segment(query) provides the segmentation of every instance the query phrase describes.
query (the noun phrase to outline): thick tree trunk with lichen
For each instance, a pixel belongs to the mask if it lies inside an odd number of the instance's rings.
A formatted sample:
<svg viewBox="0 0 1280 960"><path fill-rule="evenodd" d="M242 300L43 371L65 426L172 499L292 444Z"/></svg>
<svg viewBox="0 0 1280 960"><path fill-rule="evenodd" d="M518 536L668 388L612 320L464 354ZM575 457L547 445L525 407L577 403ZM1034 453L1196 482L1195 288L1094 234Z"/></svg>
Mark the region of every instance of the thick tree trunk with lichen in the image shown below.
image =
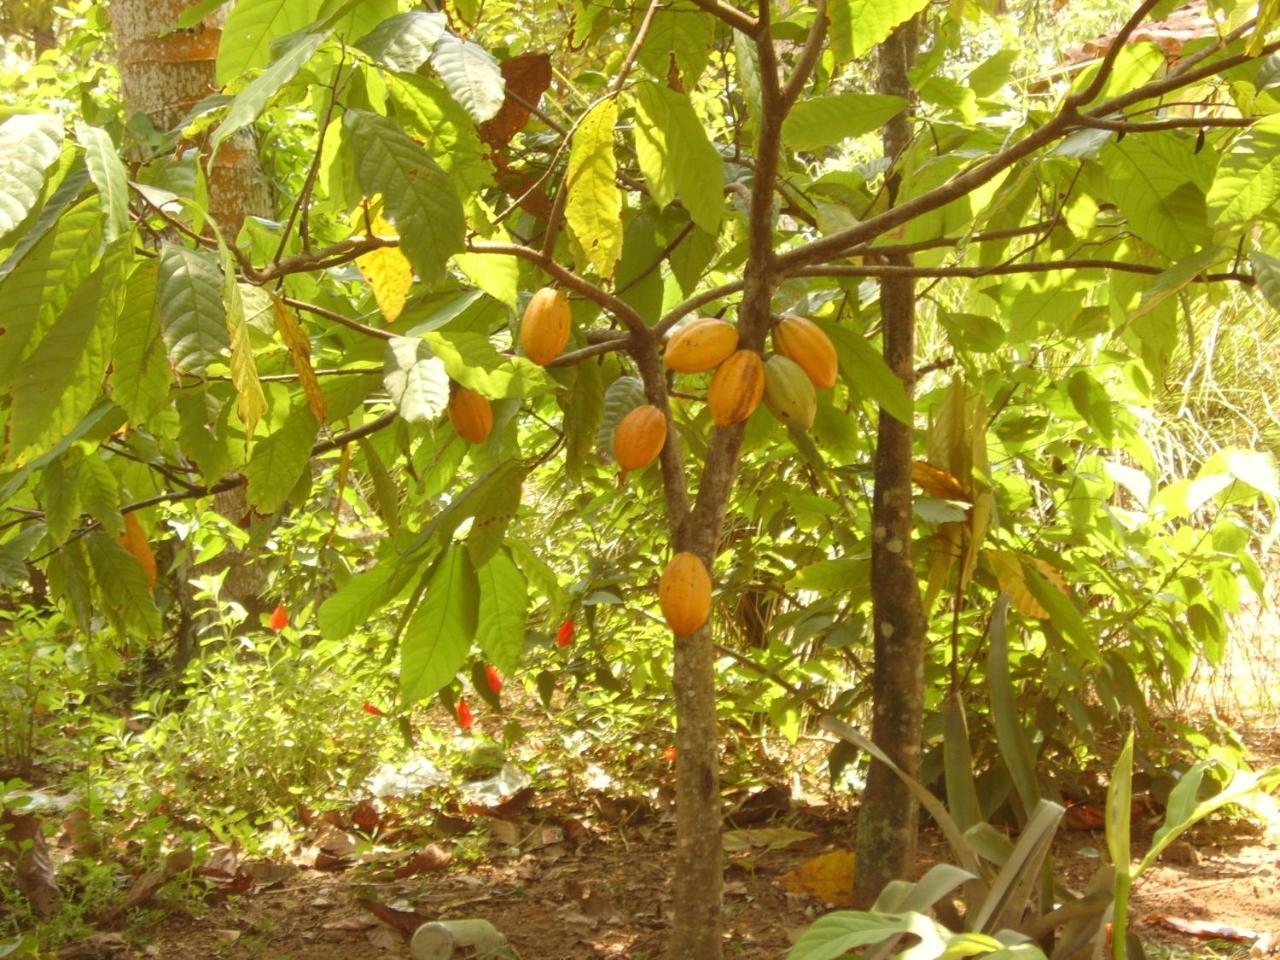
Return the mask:
<svg viewBox="0 0 1280 960"><path fill-rule="evenodd" d="M924 622L912 552L912 426L900 422L881 409L874 465L871 564L874 647L872 740L913 777L919 771L923 697ZM918 806L907 789L887 767L873 760L859 813L854 898L856 906L869 907L888 881L909 876L914 867ZM911 394L914 380L914 282L897 276L880 282L885 360ZM879 92L909 97L908 72L916 45L915 24L908 22L881 45ZM905 112L887 124L883 138L886 156L896 159L911 141L910 117ZM908 265L911 258L901 255L888 258L893 263ZM888 184L891 201L897 191L896 177Z"/></svg>

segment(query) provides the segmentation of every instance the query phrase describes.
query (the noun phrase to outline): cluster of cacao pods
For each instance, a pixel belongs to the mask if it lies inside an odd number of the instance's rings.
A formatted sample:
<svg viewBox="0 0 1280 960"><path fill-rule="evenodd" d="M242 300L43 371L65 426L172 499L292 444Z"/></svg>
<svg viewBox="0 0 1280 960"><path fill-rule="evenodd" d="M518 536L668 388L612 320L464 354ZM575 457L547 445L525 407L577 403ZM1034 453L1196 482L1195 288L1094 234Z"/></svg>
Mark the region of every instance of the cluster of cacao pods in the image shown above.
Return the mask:
<svg viewBox="0 0 1280 960"><path fill-rule="evenodd" d="M761 402L783 423L806 430L812 426L817 410L816 389L834 387L837 374L836 350L824 332L809 319L793 315L783 316L773 328L774 354L766 362L757 351L738 349L738 331L731 323L713 318L697 318L677 330L668 340L664 354L666 368L682 373L699 373L715 369L708 391L708 405L716 427L726 427L746 420Z"/></svg>

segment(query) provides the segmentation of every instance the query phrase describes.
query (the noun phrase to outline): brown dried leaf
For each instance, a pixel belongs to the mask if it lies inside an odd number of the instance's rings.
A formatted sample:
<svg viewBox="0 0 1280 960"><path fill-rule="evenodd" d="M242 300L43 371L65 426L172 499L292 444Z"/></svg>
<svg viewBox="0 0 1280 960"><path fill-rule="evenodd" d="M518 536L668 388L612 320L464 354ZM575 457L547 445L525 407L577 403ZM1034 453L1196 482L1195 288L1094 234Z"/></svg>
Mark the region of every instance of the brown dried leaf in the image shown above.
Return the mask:
<svg viewBox="0 0 1280 960"><path fill-rule="evenodd" d="M406 911L395 909L373 900L367 899L361 899L358 904L374 914L379 920L401 933L406 943L419 926L432 920L430 916L414 911Z"/></svg>
<svg viewBox="0 0 1280 960"><path fill-rule="evenodd" d="M57 871L44 838L41 819L36 815L5 812L0 814L0 854L15 865L17 884L20 892L26 897L37 916L46 917L55 913L61 908L62 898L57 882Z"/></svg>
<svg viewBox="0 0 1280 960"><path fill-rule="evenodd" d="M396 869L392 875L394 879L402 879L424 873L438 872L444 870L452 860L452 853L436 844L432 844L413 855L409 861Z"/></svg>
<svg viewBox="0 0 1280 960"><path fill-rule="evenodd" d="M552 69L549 55L542 53L530 53L514 57L502 63L501 69L505 82L506 97L498 113L480 126L480 136L487 143L496 149L504 148L516 133L523 129L532 113L527 105L536 106L543 93L549 88L552 78Z"/></svg>
<svg viewBox="0 0 1280 960"><path fill-rule="evenodd" d="M960 480L946 471L924 460L913 460L911 470L912 480L926 495L939 499L971 502L971 496Z"/></svg>
<svg viewBox="0 0 1280 960"><path fill-rule="evenodd" d="M326 403L311 362L311 345L308 335L285 303L273 294L272 299L277 328L288 351L309 407L318 422L324 424L327 420Z"/></svg>

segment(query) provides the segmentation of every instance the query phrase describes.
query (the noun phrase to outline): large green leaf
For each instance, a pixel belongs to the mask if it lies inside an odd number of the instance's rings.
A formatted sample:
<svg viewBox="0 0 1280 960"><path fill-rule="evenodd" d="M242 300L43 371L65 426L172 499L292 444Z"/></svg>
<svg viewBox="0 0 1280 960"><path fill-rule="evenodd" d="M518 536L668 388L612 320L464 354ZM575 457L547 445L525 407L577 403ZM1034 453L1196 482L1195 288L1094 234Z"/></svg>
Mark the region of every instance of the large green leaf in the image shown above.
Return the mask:
<svg viewBox="0 0 1280 960"><path fill-rule="evenodd" d="M304 63L310 58L329 35L327 31L320 33L302 35L276 60L254 79L234 98L226 115L210 138L210 152L214 154L225 140L239 130L252 124L278 90L292 79Z"/></svg>
<svg viewBox="0 0 1280 960"><path fill-rule="evenodd" d="M479 588L479 602L476 641L488 660L504 672L515 672L523 658L527 615L527 584L525 578L505 550L499 550L476 570Z"/></svg>
<svg viewBox="0 0 1280 960"><path fill-rule="evenodd" d="M492 509L494 504L500 504L506 500L512 487L517 491L529 468L517 460L505 460L474 481L425 524L413 541L402 553L406 556L419 556L435 539L448 540L464 520Z"/></svg>
<svg viewBox="0 0 1280 960"><path fill-rule="evenodd" d="M118 537L125 531L120 511L121 493L118 481L109 466L99 456L86 456L79 461L77 479L80 485L80 497L83 508L97 520L111 537Z"/></svg>
<svg viewBox="0 0 1280 960"><path fill-rule="evenodd" d="M45 114L17 114L0 125L0 240L26 219L41 194L47 169L59 155L63 136L61 120L56 116Z"/></svg>
<svg viewBox="0 0 1280 960"><path fill-rule="evenodd" d="M434 355L425 341L411 337L398 337L389 341L384 376L384 384L393 402L397 404L401 416L408 422L423 422L433 420L445 411L449 398L449 377L444 361Z"/></svg>
<svg viewBox="0 0 1280 960"><path fill-rule="evenodd" d="M589 360L575 365L573 384L568 396L560 401L565 413L563 424L565 443L565 467L568 478L575 483L581 481L584 471L584 467L594 448L604 412L604 391L602 371L599 363Z"/></svg>
<svg viewBox="0 0 1280 960"><path fill-rule="evenodd" d="M152 595L147 573L121 545L100 532L95 532L86 537L93 578L97 585L100 601L109 621L118 635L145 638L158 636L161 630L161 617Z"/></svg>
<svg viewBox="0 0 1280 960"><path fill-rule="evenodd" d="M480 334L463 332L428 332L421 335L434 355L442 361L449 376L465 386L494 399L535 395L553 389L556 385L543 368L523 357L506 357L498 353L488 338Z"/></svg>
<svg viewBox="0 0 1280 960"><path fill-rule="evenodd" d="M423 148L388 119L365 111L348 110L345 120L352 147L357 153L356 172L361 189L368 195L382 194L386 211L397 226L401 239L401 247L420 276L427 281L442 280L449 255L463 250L465 225L463 211L451 179Z"/></svg>
<svg viewBox="0 0 1280 960"><path fill-rule="evenodd" d="M690 2L663 3L652 20L651 26L638 58L639 62L653 78L669 82L673 59L685 87L691 89L695 87L715 47L716 22L713 16L699 10Z"/></svg>
<svg viewBox="0 0 1280 960"><path fill-rule="evenodd" d="M247 499L259 512L270 513L279 508L285 501L308 465L319 426L308 405L302 401L293 408L274 432L257 442L244 472L248 482Z"/></svg>
<svg viewBox="0 0 1280 960"><path fill-rule="evenodd" d="M127 283L123 305L116 321L116 340L113 351L109 384L111 398L128 416L133 424L144 422L163 408L168 397L172 376L165 353L165 347L155 309L158 278L158 264L154 261L143 261L134 271Z"/></svg>
<svg viewBox="0 0 1280 960"><path fill-rule="evenodd" d="M30 523L13 534L0 547L0 587L11 588L22 588L29 577L28 558L45 536L45 527L38 522Z"/></svg>
<svg viewBox="0 0 1280 960"><path fill-rule="evenodd" d="M247 70L264 66L270 62L272 42L311 25L319 15L324 0L238 0L225 21L217 58L216 71L217 82L222 85L235 81Z"/></svg>
<svg viewBox="0 0 1280 960"><path fill-rule="evenodd" d="M95 266L102 239L102 219L96 198L89 198L68 211L59 221L56 227L38 243L0 285L0 302L4 308L3 332L0 336L0 391L8 389L21 361L33 350L47 329L65 308L72 294Z"/></svg>
<svg viewBox="0 0 1280 960"><path fill-rule="evenodd" d="M1211 216L1215 221L1225 223L1242 223L1258 217L1272 208L1280 197L1280 115L1273 114L1259 120L1232 144L1230 150L1219 162L1213 183L1209 190L1207 202Z"/></svg>
<svg viewBox="0 0 1280 960"><path fill-rule="evenodd" d="M836 349L844 381L853 392L874 402L896 419L905 424L911 424L913 406L900 379L889 369L882 355L875 350L862 335L833 323L822 321L815 321L828 335Z"/></svg>
<svg viewBox="0 0 1280 960"><path fill-rule="evenodd" d="M76 137L84 151L86 166L93 183L97 187L106 221L105 237L109 242L128 229L129 219L127 173L109 132L77 120L76 127Z"/></svg>
<svg viewBox="0 0 1280 960"><path fill-rule="evenodd" d="M81 510L78 477L78 457L58 457L49 462L40 477L39 496L44 515L48 535L51 543L58 546L64 544L78 523Z"/></svg>
<svg viewBox="0 0 1280 960"><path fill-rule="evenodd" d="M846 61L863 57L888 37L896 27L924 9L928 4L928 0L832 0L829 9L832 48L838 60Z"/></svg>
<svg viewBox="0 0 1280 960"><path fill-rule="evenodd" d="M413 74L429 59L436 44L446 30L447 18L445 13L417 10L391 16L355 43L358 48L391 70Z"/></svg>
<svg viewBox="0 0 1280 960"><path fill-rule="evenodd" d="M394 119L404 128L423 142L429 154L453 178L461 195L465 196L491 184L494 178L492 165L488 157L489 147L480 140L474 122L437 82L418 75L387 74L384 78L392 101L395 105ZM476 255L477 259L490 264L503 258Z"/></svg>
<svg viewBox="0 0 1280 960"><path fill-rule="evenodd" d="M636 110L635 135L638 160L651 195L661 208L678 196L694 221L701 229L714 236L718 231L724 209L724 165L686 95L651 82L637 84L634 91Z"/></svg>
<svg viewBox="0 0 1280 960"><path fill-rule="evenodd" d="M217 263L206 253L170 243L162 245L157 290L156 308L162 324L162 334L172 366L179 373L204 374L208 364L223 361L230 348L222 292L223 277Z"/></svg>
<svg viewBox="0 0 1280 960"><path fill-rule="evenodd" d="M1206 186L1202 164L1193 152L1193 140L1164 132L1110 142L1099 155L1109 177L1114 201L1126 218L1134 233L1171 258L1183 258L1211 239L1203 190Z"/></svg>
<svg viewBox="0 0 1280 960"><path fill-rule="evenodd" d="M466 660L477 627L479 592L476 574L467 551L458 544L447 548L427 581L425 596L408 624L401 642L400 685L403 701L410 703L429 697L451 682Z"/></svg>
<svg viewBox="0 0 1280 960"><path fill-rule="evenodd" d="M610 278L621 251L623 231L621 218L622 195L615 181L617 169L613 140L618 108L616 99L609 98L595 105L579 125L573 136L567 172L568 194L565 210L566 219L589 262L601 277Z"/></svg>
<svg viewBox="0 0 1280 960"><path fill-rule="evenodd" d="M1041 794L1030 749L1024 732L1010 673L1008 642L1006 624L1009 605L1008 595L1003 593L997 599L990 621L990 642L987 667L992 719L995 727L1001 755L1019 796L1025 816L1029 817L1040 801Z"/></svg>
<svg viewBox="0 0 1280 960"><path fill-rule="evenodd" d="M380 560L377 565L350 578L341 588L322 603L317 614L317 623L323 636L329 640L342 639L368 624L375 614L389 603L402 591L417 568L415 564L402 561L397 557Z"/></svg>
<svg viewBox="0 0 1280 960"><path fill-rule="evenodd" d="M842 140L876 130L906 107L906 101L899 97L877 94L847 93L799 101L788 115L783 124L783 141L797 150L814 150L835 144Z"/></svg>
<svg viewBox="0 0 1280 960"><path fill-rule="evenodd" d="M76 151L64 147L61 159L49 176L49 182L45 188L53 187L48 199L19 226L19 237L0 264L0 282L4 281L23 260L33 247L40 242L59 221L63 214L80 196L89 181L89 173L82 159L78 157Z"/></svg>
<svg viewBox="0 0 1280 960"><path fill-rule="evenodd" d="M467 546L476 569L483 565L492 557L502 544L506 529L518 510L523 493L523 481L527 473L525 468L510 471L505 482L487 488L483 497L477 497L474 505L472 526L467 538Z"/></svg>
<svg viewBox="0 0 1280 960"><path fill-rule="evenodd" d="M478 124L490 119L501 109L505 94L505 82L498 63L480 46L445 32L438 38L430 58L431 65L453 97Z"/></svg>

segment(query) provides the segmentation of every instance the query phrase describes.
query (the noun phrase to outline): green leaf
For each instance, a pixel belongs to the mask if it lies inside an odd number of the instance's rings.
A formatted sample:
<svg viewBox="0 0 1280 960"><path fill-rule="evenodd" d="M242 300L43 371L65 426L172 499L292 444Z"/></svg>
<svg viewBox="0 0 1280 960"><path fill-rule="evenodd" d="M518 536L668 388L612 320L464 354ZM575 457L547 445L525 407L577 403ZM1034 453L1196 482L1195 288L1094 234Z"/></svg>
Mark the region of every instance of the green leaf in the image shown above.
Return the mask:
<svg viewBox="0 0 1280 960"><path fill-rule="evenodd" d="M401 238L401 248L421 277L431 283L443 279L448 256L463 250L465 225L463 210L450 178L423 148L388 119L365 111L348 110L344 121L357 157L356 174L362 190L368 195L382 194L387 215L395 222Z"/></svg>
<svg viewBox="0 0 1280 960"><path fill-rule="evenodd" d="M487 562L501 546L507 527L519 508L527 469L521 468L504 472L502 481L487 485L471 507L474 520L466 541L474 566L478 568Z"/></svg>
<svg viewBox="0 0 1280 960"><path fill-rule="evenodd" d="M1271 209L1280 197L1280 115L1273 114L1259 120L1231 144L1230 150L1221 159L1207 197L1208 208L1213 220L1220 223L1243 223L1254 219Z"/></svg>
<svg viewBox="0 0 1280 960"><path fill-rule="evenodd" d="M1118 877L1128 878L1131 873L1130 835L1132 786L1132 771L1134 740L1131 731L1113 769L1106 799L1106 836L1108 849Z"/></svg>
<svg viewBox="0 0 1280 960"><path fill-rule="evenodd" d="M89 174L83 162L73 150L64 149L62 158L49 178L59 180L50 197L18 227L19 237L0 264L0 282L4 281L23 260L33 247L47 236L49 232L60 220L63 214L79 197L89 182Z"/></svg>
<svg viewBox="0 0 1280 960"><path fill-rule="evenodd" d="M621 219L622 201L621 192L615 182L617 167L613 144L613 133L617 118L617 100L610 98L597 104L582 121L573 135L567 172L568 194L565 211L567 223L584 250L588 260L602 278L610 278L621 251L623 230Z"/></svg>
<svg viewBox="0 0 1280 960"><path fill-rule="evenodd" d="M257 442L244 472L247 479L247 498L250 504L261 513L272 513L284 503L310 462L311 450L316 438L319 426L307 403L301 402L291 410L277 430Z"/></svg>
<svg viewBox="0 0 1280 960"><path fill-rule="evenodd" d="M866 557L841 557L821 560L800 569L792 577L790 582L795 588L816 591L825 596L835 595L863 598L869 595L869 582L870 560Z"/></svg>
<svg viewBox="0 0 1280 960"><path fill-rule="evenodd" d="M3 332L0 336L0 391L7 391L22 360L29 355L49 327L65 308L72 294L93 270L102 241L102 218L96 198L89 198L67 211L52 230L38 243L0 285L0 301L4 306Z"/></svg>
<svg viewBox="0 0 1280 960"><path fill-rule="evenodd" d="M303 35L234 98L227 113L210 138L210 152L214 155L224 141L238 131L252 124L279 89L292 80L300 68L313 55L330 33L326 32Z"/></svg>
<svg viewBox="0 0 1280 960"><path fill-rule="evenodd" d="M391 70L413 74L429 59L436 44L446 30L448 17L443 13L416 10L388 18L355 43L357 47Z"/></svg>
<svg viewBox="0 0 1280 960"><path fill-rule="evenodd" d="M106 218L105 239L111 241L129 229L129 218L127 173L110 136L105 130L87 125L82 121L76 120L76 136L85 154L85 161L90 177L97 188Z"/></svg>
<svg viewBox="0 0 1280 960"><path fill-rule="evenodd" d="M829 7L832 48L838 61L847 61L863 57L890 36L892 30L928 6L928 0L833 0Z"/></svg>
<svg viewBox="0 0 1280 960"><path fill-rule="evenodd" d="M408 703L426 699L451 682L465 662L477 627L479 590L476 574L467 551L457 544L446 549L427 582L426 594L407 626L401 643L400 686L403 700Z"/></svg>
<svg viewBox="0 0 1280 960"><path fill-rule="evenodd" d="M344 639L368 624L375 614L389 603L402 591L417 568L414 564L393 557L383 559L370 569L356 574L321 604L317 614L317 623L322 635L329 640Z"/></svg>
<svg viewBox="0 0 1280 960"><path fill-rule="evenodd" d="M41 475L39 498L45 517L47 533L51 543L57 546L64 544L78 523L81 510L78 477L78 458L59 457L50 461Z"/></svg>
<svg viewBox="0 0 1280 960"><path fill-rule="evenodd" d="M465 196L493 184L493 166L488 158L490 148L479 139L474 122L438 83L417 75L388 74L384 77L388 92L396 108L395 120L424 143L429 154L454 179L460 195ZM489 255L468 255L490 268L512 258ZM504 235L498 230L495 239Z"/></svg>
<svg viewBox="0 0 1280 960"><path fill-rule="evenodd" d="M434 355L424 340L411 337L396 337L389 341L384 376L384 384L393 402L397 404L401 416L408 422L423 422L435 419L445 411L449 398L449 378L444 362Z"/></svg>
<svg viewBox="0 0 1280 960"><path fill-rule="evenodd" d="M486 658L502 671L508 673L514 672L520 665L524 652L528 600L526 580L505 550L499 550L476 570L479 589L479 603L476 641Z"/></svg>
<svg viewBox="0 0 1280 960"><path fill-rule="evenodd" d="M997 599L990 623L990 642L987 667L992 720L995 727L1001 755L1021 801L1024 814L1029 817L1041 799L1040 789L1036 777L1029 747L1021 723L1021 712L1018 708L1009 668L1006 622L1009 604L1008 594L1002 593Z"/></svg>
<svg viewBox="0 0 1280 960"><path fill-rule="evenodd" d="M16 114L0 125L0 240L22 223L41 195L48 167L58 158L63 138L62 121L56 116L45 114Z"/></svg>
<svg viewBox="0 0 1280 960"><path fill-rule="evenodd" d="M889 368L882 357L862 335L830 322L814 320L829 337L836 348L844 382L848 385L851 391L874 402L900 422L910 425L913 420L913 405L901 381Z"/></svg>
<svg viewBox="0 0 1280 960"><path fill-rule="evenodd" d="M604 414L604 391L601 367L596 361L588 360L575 365L573 384L568 396L562 403L565 413L563 428L565 439L565 465L567 476L575 483L581 481L585 463L592 453Z"/></svg>
<svg viewBox="0 0 1280 960"><path fill-rule="evenodd" d="M216 78L219 85L224 85L235 80L251 69L264 66L270 62L272 42L307 27L318 19L323 0L237 0L224 25L216 63Z"/></svg>
<svg viewBox="0 0 1280 960"><path fill-rule="evenodd" d="M901 97L875 94L847 93L804 100L797 103L784 121L782 131L784 142L796 150L816 150L878 129L908 106Z"/></svg>
<svg viewBox="0 0 1280 960"><path fill-rule="evenodd" d="M1221 247L1213 246L1181 260L1173 266L1154 277L1149 288L1144 292L1138 306L1127 314L1130 321L1149 313L1190 285L1204 272L1218 260L1222 253Z"/></svg>
<svg viewBox="0 0 1280 960"><path fill-rule="evenodd" d="M124 303L116 320L116 339L112 354L111 372L109 382L111 399L125 412L134 425L142 423L163 409L168 399L172 376L166 356L164 343L155 309L158 278L158 264L154 261L144 261L132 272L125 289Z"/></svg>
<svg viewBox="0 0 1280 960"><path fill-rule="evenodd" d="M118 481L108 465L97 456L87 456L80 461L76 479L80 485L80 497L83 508L97 520L110 537L118 537L124 532L124 525L120 510L121 501Z"/></svg>
<svg viewBox="0 0 1280 960"><path fill-rule="evenodd" d="M624 376L614 380L604 392L604 408L596 438L596 445L601 452L611 458L613 435L618 424L624 416L636 407L647 402L642 381L634 377Z"/></svg>
<svg viewBox="0 0 1280 960"><path fill-rule="evenodd" d="M237 412L247 438L252 437L258 423L268 408L257 370L243 303L230 250L224 246L219 246L223 280L223 295L230 352L230 368L232 381L237 393Z"/></svg>
<svg viewBox="0 0 1280 960"><path fill-rule="evenodd" d="M1193 151L1193 139L1158 133L1109 142L1099 156L1109 176L1114 200L1135 234L1171 258L1184 257L1211 240L1203 191L1203 170Z"/></svg>
<svg viewBox="0 0 1280 960"><path fill-rule="evenodd" d="M663 305L663 279L659 268L662 255L658 242L657 225L653 216L646 211L626 218L621 258L617 267L616 288L618 297L634 309L648 326L653 326L658 320Z"/></svg>
<svg viewBox="0 0 1280 960"><path fill-rule="evenodd" d="M463 521L489 508L490 504L501 502L512 482L518 484L529 469L517 460L506 460L497 465L472 483L424 526L410 546L403 551L405 556L417 555L436 538L448 539Z"/></svg>
<svg viewBox="0 0 1280 960"><path fill-rule="evenodd" d="M506 357L498 353L487 337L477 333L463 332L425 332L422 337L432 353L442 361L449 376L463 385L494 399L535 395L555 388L555 383L543 368L523 357Z"/></svg>
<svg viewBox="0 0 1280 960"><path fill-rule="evenodd" d="M919 913L890 914L867 911L835 911L822 916L802 932L787 955L787 960L836 960L857 949L906 934L915 934L923 942L912 949L920 951L920 957L939 957L945 953L941 941L946 932L936 922Z"/></svg>
<svg viewBox="0 0 1280 960"><path fill-rule="evenodd" d="M222 292L223 277L216 262L205 253L170 243L162 245L157 290L156 309L161 320L163 337L173 369L177 372L203 375L208 365L223 360L230 349Z"/></svg>
<svg viewBox="0 0 1280 960"><path fill-rule="evenodd" d="M158 636L161 631L161 617L153 599L147 575L142 566L118 542L99 532L94 532L86 538L92 573L100 594L100 601L113 627L121 637L133 636L145 639Z"/></svg>
<svg viewBox="0 0 1280 960"><path fill-rule="evenodd" d="M1113 438L1114 428L1111 399L1105 388L1086 370L1077 370L1070 378L1067 384L1067 391L1074 407L1089 426L1096 431L1103 441L1109 444Z"/></svg>
<svg viewBox="0 0 1280 960"><path fill-rule="evenodd" d="M400 529L399 502L399 490L378 453L376 447L366 438L361 438L358 442L365 459L369 475L373 483L375 504L378 512L392 537L398 536Z"/></svg>
<svg viewBox="0 0 1280 960"><path fill-rule="evenodd" d="M958 692L953 690L949 695L944 715L944 733L943 742L945 781L948 808L961 830L966 831L982 821L981 808L976 791L974 762L972 756L963 700Z"/></svg>
<svg viewBox="0 0 1280 960"><path fill-rule="evenodd" d="M1259 251L1255 251L1250 254L1250 261L1258 289L1272 309L1280 312L1280 259Z"/></svg>
<svg viewBox="0 0 1280 960"><path fill-rule="evenodd" d="M457 103L462 106L477 124L490 119L501 109L505 95L505 82L498 64L488 52L475 43L461 39L446 31L437 40L430 59L431 65Z"/></svg>
<svg viewBox="0 0 1280 960"><path fill-rule="evenodd" d="M664 81L668 79L673 57L686 89L694 88L708 61L715 44L715 18L697 9L690 3L663 4L654 17L649 32L640 52L639 62L652 77Z"/></svg>
<svg viewBox="0 0 1280 960"><path fill-rule="evenodd" d="M678 195L694 222L705 232L714 236L718 232L725 206L723 194L725 177L723 160L712 144L688 97L684 94L649 81L637 85L634 91L636 110L635 135L638 160L651 195L659 207L665 207Z"/></svg>

